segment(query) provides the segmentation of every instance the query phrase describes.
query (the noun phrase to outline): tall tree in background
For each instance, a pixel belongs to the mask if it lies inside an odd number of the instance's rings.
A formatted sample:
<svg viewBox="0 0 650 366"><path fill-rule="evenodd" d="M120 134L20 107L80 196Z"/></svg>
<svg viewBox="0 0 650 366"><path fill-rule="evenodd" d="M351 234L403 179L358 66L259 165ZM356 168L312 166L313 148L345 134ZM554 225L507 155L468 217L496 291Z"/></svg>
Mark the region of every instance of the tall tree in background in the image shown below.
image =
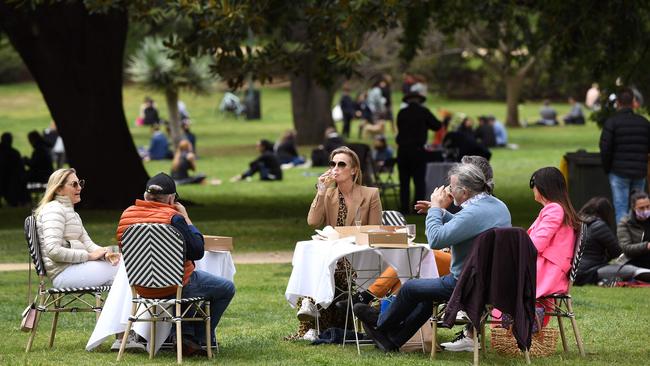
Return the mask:
<svg viewBox="0 0 650 366"><path fill-rule="evenodd" d="M166 98L171 138L175 147L182 140L182 133L178 104L180 91L184 89L197 94L207 94L210 90L213 79L209 71L209 57L203 57L196 59L191 59L187 65L171 58L171 50L164 46L162 39L155 37L150 37L143 40L141 46L130 59L127 70L132 80L150 89L163 92Z"/></svg>
<svg viewBox="0 0 650 366"><path fill-rule="evenodd" d="M123 55L128 25L127 13L118 9L109 9L101 14L90 14L81 2L62 2L16 6L14 2L0 1L0 26L22 58L39 87L60 134L64 141L69 162L88 183L84 190L83 206L97 208L124 208L142 194L143 187L148 177L136 149L125 118L122 102Z"/></svg>

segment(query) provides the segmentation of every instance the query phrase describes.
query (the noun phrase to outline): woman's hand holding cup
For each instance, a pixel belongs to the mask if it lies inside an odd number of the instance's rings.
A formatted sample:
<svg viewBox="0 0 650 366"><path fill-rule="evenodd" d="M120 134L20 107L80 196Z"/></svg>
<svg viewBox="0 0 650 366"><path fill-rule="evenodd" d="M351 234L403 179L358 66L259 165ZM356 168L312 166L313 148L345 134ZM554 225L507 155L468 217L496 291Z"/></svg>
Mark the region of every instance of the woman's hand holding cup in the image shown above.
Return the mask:
<svg viewBox="0 0 650 366"><path fill-rule="evenodd" d="M99 248L92 252L88 253L88 260L98 260L104 258L107 252L107 249L105 248Z"/></svg>
<svg viewBox="0 0 650 366"><path fill-rule="evenodd" d="M317 185L318 193L320 194L324 194L327 189L328 186L332 183L333 179L332 175L331 174L331 170L327 170L326 172L319 176Z"/></svg>

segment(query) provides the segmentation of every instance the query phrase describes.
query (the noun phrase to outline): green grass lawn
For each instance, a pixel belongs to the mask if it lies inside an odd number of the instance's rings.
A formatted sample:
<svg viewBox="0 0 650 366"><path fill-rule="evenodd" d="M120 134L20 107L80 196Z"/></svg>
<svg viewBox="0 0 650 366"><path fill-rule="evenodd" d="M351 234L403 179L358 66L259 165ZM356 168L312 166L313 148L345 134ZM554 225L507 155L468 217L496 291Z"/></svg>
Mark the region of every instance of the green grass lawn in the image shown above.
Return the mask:
<svg viewBox="0 0 650 366"><path fill-rule="evenodd" d="M313 231L306 226L306 215L314 193L314 175L323 169L290 169L282 183L228 183L228 178L243 171L248 161L255 157L254 143L260 138L277 139L282 132L292 127L289 93L286 88L265 88L262 92L262 121L239 120L214 113L222 94L218 92L208 97L182 96L195 122L192 128L198 139L199 169L210 177L225 180L221 186L184 186L179 188L180 195L196 204L188 209L195 224L205 233L235 236L236 252L282 250L292 250L296 241L306 238ZM329 346L313 347L306 344L283 342L282 337L294 331L297 325L294 312L284 300L284 292L292 267L287 265L240 265L235 280L238 291L218 330L222 351L214 361L231 364L311 364L376 365L387 361L401 365L429 363L428 359L420 354L384 355L367 347L359 359L353 349ZM609 289L589 287L575 289L576 307L588 354L587 360L580 360L574 346L571 353L532 361L537 365L576 364L647 364L650 354L645 330L650 322L649 289ZM582 126L514 129L509 131L510 142L520 145L518 150L494 150L492 161L495 173L496 195L508 204L515 225L528 227L540 209L527 186L530 174L538 168L550 165L557 166L564 153L582 148L596 152L599 130L592 124ZM55 349L51 351L45 349L48 325L44 323L32 353L25 356L23 349L27 336L18 330L20 311L24 308L27 272L0 273L0 324L6 335L0 338L0 364L96 364L113 363L116 355L110 352L108 342L95 352L87 353L83 349L93 327L92 316L79 314L63 315ZM37 87L31 84L0 86L0 131L14 132L16 147L26 156L30 152L26 138L27 131L46 128L50 118ZM0 208L0 263L27 262L22 223L29 209ZM112 244L120 211L82 210L80 214L91 237L100 244ZM474 116L489 113L503 119L505 111L504 103L477 101L447 101L433 98L426 103L434 110L440 107ZM131 86L124 89L126 115L130 125L135 118L142 98L149 93L162 104L162 97ZM150 362L144 354L127 354L126 364L175 362L174 353L163 353ZM438 364L466 364L471 362L471 354L440 354ZM520 364L523 360L503 358L489 352L484 364ZM136 145L147 145L149 136L148 129L131 127ZM530 103L522 106L522 115L530 121L537 115L539 104ZM170 162L149 162L144 165L150 173L169 170ZM418 241L424 241L422 216L412 216L407 220L418 224ZM442 341L450 340L454 332L445 330L441 335ZM558 105L559 114L569 111L567 105ZM312 147L301 146L302 154L308 155ZM186 361L194 363L207 363L199 358ZM159 105L162 115L167 114L163 105ZM389 130L389 142L395 142Z"/></svg>
<svg viewBox="0 0 650 366"><path fill-rule="evenodd" d="M295 330L297 325L294 310L289 307L284 299L284 291L291 269L290 265L239 265L236 277L237 293L217 329L221 350L213 362L218 364L303 365L307 364L368 365L390 364L403 365L428 364L428 356L420 353L386 355L370 347L364 347L360 358L353 346L311 346L306 341L288 342L281 339ZM581 359L571 338L570 351L567 355L559 351L552 357L533 359L533 365L644 365L650 357L650 349L647 345L647 326L650 322L649 289L605 288L587 287L573 289L579 325L584 338L587 355L586 359ZM19 331L19 313L25 305L26 272L0 273L0 323L5 335L0 338L0 364L19 364L42 365L66 364L89 365L115 363L116 353L109 350L111 342L107 341L94 352L84 352L85 345L92 331L94 316L89 314L61 314L54 350L47 350L51 314L45 315L31 353L26 355L24 349L28 334ZM170 364L175 362L175 352L161 351L152 362L145 353L130 353L125 356L124 364ZM471 353L456 353L442 352L435 364L454 365L471 363ZM523 358L506 358L488 350L487 356L482 358L482 364L498 365L507 364L523 364ZM440 341L449 341L455 330L440 330ZM185 358L185 363L208 364L204 358Z"/></svg>

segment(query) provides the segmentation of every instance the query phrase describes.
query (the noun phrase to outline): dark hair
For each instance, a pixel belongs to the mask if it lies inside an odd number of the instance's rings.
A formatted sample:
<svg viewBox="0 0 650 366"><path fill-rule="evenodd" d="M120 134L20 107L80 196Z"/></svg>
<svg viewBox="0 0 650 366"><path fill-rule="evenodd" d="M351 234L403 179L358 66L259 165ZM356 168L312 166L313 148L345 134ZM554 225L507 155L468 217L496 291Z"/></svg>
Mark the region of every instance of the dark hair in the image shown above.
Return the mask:
<svg viewBox="0 0 650 366"><path fill-rule="evenodd" d="M631 193L629 202L630 210L635 216L636 218L636 214L634 212L634 207L637 201L643 199L649 199L650 197L647 192L646 192L642 190L634 189Z"/></svg>
<svg viewBox="0 0 650 366"><path fill-rule="evenodd" d="M596 217L602 220L611 228L615 228L615 220L614 209L611 203L607 198L603 197L593 197L583 205L579 212L581 218L585 219L588 217Z"/></svg>
<svg viewBox="0 0 650 366"><path fill-rule="evenodd" d="M33 147L36 147L46 142L44 140L43 138L39 132L35 130L34 130L30 132L29 132L27 136L30 143Z"/></svg>
<svg viewBox="0 0 650 366"><path fill-rule="evenodd" d="M0 144L5 145L6 145L9 147L11 147L13 141L13 137L11 133L10 132L7 132L3 133L0 139Z"/></svg>
<svg viewBox="0 0 650 366"><path fill-rule="evenodd" d="M633 91L629 88L625 87L626 88L621 88L616 94L616 100L618 104L619 107L628 107L632 106L634 99L634 95Z"/></svg>
<svg viewBox="0 0 650 366"><path fill-rule="evenodd" d="M564 224L573 227L575 231L578 229L581 221L570 201L565 179L560 170L554 167L544 167L534 172L531 177L530 182L530 188L536 187L539 192L546 200L560 204L564 211Z"/></svg>
<svg viewBox="0 0 650 366"><path fill-rule="evenodd" d="M263 139L259 141L259 144L263 147L263 151L273 151L273 146L274 146L272 142L268 140L264 139Z"/></svg>

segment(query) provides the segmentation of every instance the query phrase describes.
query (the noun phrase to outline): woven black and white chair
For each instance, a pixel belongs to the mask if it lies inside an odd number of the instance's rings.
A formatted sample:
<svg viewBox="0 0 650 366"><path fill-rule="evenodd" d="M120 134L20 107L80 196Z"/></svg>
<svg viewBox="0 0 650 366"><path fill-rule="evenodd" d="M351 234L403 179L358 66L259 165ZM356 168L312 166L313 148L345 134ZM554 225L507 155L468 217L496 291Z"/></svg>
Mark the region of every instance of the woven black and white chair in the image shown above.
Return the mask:
<svg viewBox="0 0 650 366"><path fill-rule="evenodd" d="M208 358L212 358L210 320L210 302L202 297L182 298L182 294L185 254L185 244L182 234L171 225L163 224L135 224L126 229L122 237L122 254L133 297L131 314L129 318L125 334L129 333L134 322L152 322L149 346L149 357L153 358L155 347L155 322L172 322L176 325L177 362L182 364L182 347L181 322L186 321L201 321L205 323L207 345L206 349ZM135 286L150 288L163 288L176 286L176 297L167 299L145 298L138 295ZM122 343L116 360L120 361L124 353L127 337L123 337Z"/></svg>
<svg viewBox="0 0 650 366"><path fill-rule="evenodd" d="M404 216L401 212L397 211L390 210L382 211L382 225L389 226L404 226L407 224L406 220Z"/></svg>
<svg viewBox="0 0 650 366"><path fill-rule="evenodd" d="M39 282L38 293L33 305L37 311L33 327L29 336L25 351L30 352L37 331L41 313L49 312L54 313L49 341L49 348L53 346L55 337L59 313L84 312L95 312L98 319L103 305L103 301L102 294L110 290L110 286L103 286L76 288L48 288L46 285L47 274L41 257L40 244L37 232L36 219L32 214L25 219L24 230L29 252L37 274L39 277ZM31 287L31 268L30 270L30 289Z"/></svg>
<svg viewBox="0 0 650 366"><path fill-rule="evenodd" d="M558 321L558 326L560 333L564 352L568 352L568 345L563 325L562 318L569 318L571 323L579 352L582 357L585 357L584 344L580 333L578 327L573 307L572 298L570 294L570 290L576 277L578 268L588 239L588 231L586 223L582 222L579 233L577 233L572 262L569 273L569 287L566 293L557 293L539 298L538 302L543 304L547 307L546 315L552 316L556 316Z"/></svg>

